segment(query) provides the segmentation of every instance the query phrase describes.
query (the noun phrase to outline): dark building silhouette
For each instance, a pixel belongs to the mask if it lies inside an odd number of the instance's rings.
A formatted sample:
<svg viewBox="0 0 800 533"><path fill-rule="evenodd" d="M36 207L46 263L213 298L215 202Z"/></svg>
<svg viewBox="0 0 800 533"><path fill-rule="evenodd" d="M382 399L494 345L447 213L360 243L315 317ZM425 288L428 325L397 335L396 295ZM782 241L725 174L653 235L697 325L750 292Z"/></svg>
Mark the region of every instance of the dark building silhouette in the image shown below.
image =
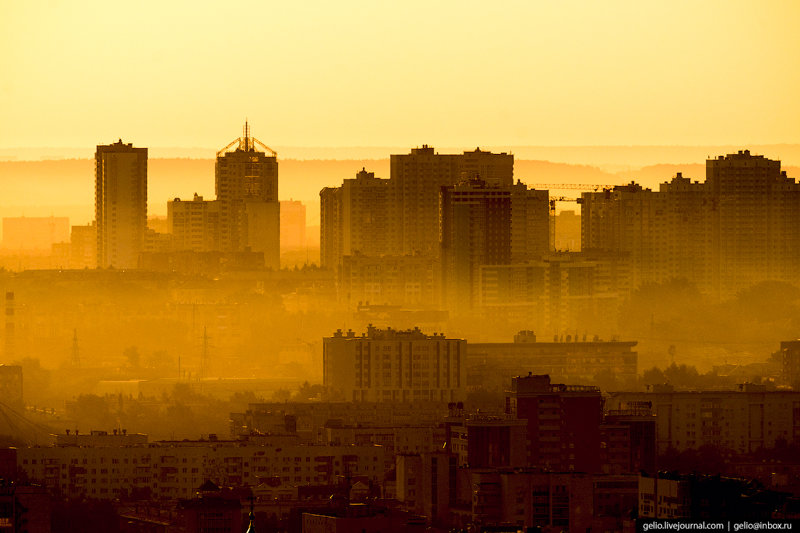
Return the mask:
<svg viewBox="0 0 800 533"><path fill-rule="evenodd" d="M506 413L527 420L528 466L536 466L555 471L599 472L601 464L599 455L600 445L600 427L602 420L602 397L598 387L574 385L551 384L549 375L530 375L513 378L506 400Z"/></svg>
<svg viewBox="0 0 800 533"><path fill-rule="evenodd" d="M609 410L626 409L631 405L651 404L656 418L656 438L658 453L663 453L671 448L681 451L710 446L732 450L742 454L773 448L780 442L797 443L800 438L800 411L794 407L800 404L800 392L784 390L768 391L764 385L743 384L732 390L677 391L670 385L655 386L649 392L611 392L606 403Z"/></svg>
<svg viewBox="0 0 800 533"><path fill-rule="evenodd" d="M504 417L481 415L477 414L466 417L462 426L453 429L459 435L453 437L453 445L462 444L459 450L460 464L475 468L513 468L524 467L528 462L527 437L527 424L525 420L508 416Z"/></svg>
<svg viewBox="0 0 800 533"><path fill-rule="evenodd" d="M139 255L144 249L145 232L147 227L147 164L148 152L147 148L134 148L131 143L125 144L120 140L116 143L109 145L98 145L95 157L95 216L97 232L97 267L102 268L110 267L127 269L137 268Z"/></svg>
<svg viewBox="0 0 800 533"><path fill-rule="evenodd" d="M200 533L242 532L242 507L239 499L229 498L208 493L203 495L199 498L188 500L181 500L178 505L178 512L187 531L196 531Z"/></svg>
<svg viewBox="0 0 800 533"><path fill-rule="evenodd" d="M656 474L656 419L648 402L633 402L624 409L613 410L606 412L601 430L602 448L607 469L609 473L643 472L652 475Z"/></svg>
<svg viewBox="0 0 800 533"><path fill-rule="evenodd" d="M783 341L780 345L780 354L784 381L796 389L800 386L800 340L794 340L790 341Z"/></svg>
<svg viewBox="0 0 800 533"><path fill-rule="evenodd" d="M37 533L50 533L51 527L52 498L42 486L20 484L7 479L0 479L0 530L12 532Z"/></svg>

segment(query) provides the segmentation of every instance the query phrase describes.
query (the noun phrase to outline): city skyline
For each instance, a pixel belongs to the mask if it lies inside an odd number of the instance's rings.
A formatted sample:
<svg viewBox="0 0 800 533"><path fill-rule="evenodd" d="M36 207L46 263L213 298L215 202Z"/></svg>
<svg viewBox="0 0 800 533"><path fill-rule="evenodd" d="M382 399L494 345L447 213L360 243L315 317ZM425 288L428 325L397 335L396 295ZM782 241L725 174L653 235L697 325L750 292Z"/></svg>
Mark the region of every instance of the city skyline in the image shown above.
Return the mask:
<svg viewBox="0 0 800 533"><path fill-rule="evenodd" d="M629 1L383 2L256 2L35 0L0 4L0 223L0 296L0 530L36 533L243 533L535 531L541 533L776 529L800 526L800 92L800 3L790 0Z"/></svg>

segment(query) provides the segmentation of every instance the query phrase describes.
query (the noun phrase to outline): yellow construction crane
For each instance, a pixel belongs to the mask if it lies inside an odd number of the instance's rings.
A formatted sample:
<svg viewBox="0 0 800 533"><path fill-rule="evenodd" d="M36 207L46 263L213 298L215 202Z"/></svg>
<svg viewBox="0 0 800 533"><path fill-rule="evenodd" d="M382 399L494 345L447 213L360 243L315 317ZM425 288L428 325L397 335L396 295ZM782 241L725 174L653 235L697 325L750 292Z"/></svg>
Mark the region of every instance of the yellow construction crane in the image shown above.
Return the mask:
<svg viewBox="0 0 800 533"><path fill-rule="evenodd" d="M576 190L588 192L595 192L612 190L617 185L607 184L587 184L565 183L555 184L533 183L529 183L528 186L535 189L559 190ZM550 214L550 222L549 226L550 234L550 242L553 251L556 251L555 238L555 230L556 202L563 201L582 203L581 198L575 198L563 196L550 196L549 200Z"/></svg>
<svg viewBox="0 0 800 533"><path fill-rule="evenodd" d="M556 241L555 237L556 231L556 202L574 202L581 204L583 199L577 198L561 196L553 197L552 195L549 199L550 216L549 219L550 240L552 251L556 251Z"/></svg>

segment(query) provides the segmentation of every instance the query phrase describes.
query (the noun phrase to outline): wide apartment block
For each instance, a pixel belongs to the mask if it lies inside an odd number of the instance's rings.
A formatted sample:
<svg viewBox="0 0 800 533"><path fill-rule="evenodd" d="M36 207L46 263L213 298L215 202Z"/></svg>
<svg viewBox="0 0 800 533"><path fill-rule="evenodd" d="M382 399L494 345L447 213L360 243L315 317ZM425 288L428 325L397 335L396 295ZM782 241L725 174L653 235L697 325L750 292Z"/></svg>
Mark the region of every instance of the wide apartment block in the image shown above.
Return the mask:
<svg viewBox="0 0 800 533"><path fill-rule="evenodd" d="M130 442L131 435L96 435L106 440L90 445L74 444L69 439L53 446L21 448L17 450L17 467L31 479L68 497L88 497L107 500L138 495L158 499L190 498L207 479L221 486L255 486L267 479L279 485L332 484L344 476L363 476L377 482L384 477L385 450L380 446L337 446L293 445L272 446L243 441L204 440L196 441L167 441L152 443Z"/></svg>
<svg viewBox="0 0 800 533"><path fill-rule="evenodd" d="M651 282L662 282L672 278L687 278L712 296L725 298L762 281L774 280L791 281L796 279L800 262L800 227L796 224L800 211L800 185L781 171L780 162L744 150L706 161L706 182L693 182L679 174L655 192L633 183L600 192L582 194L582 248L630 253L633 266L633 286Z"/></svg>
<svg viewBox="0 0 800 533"><path fill-rule="evenodd" d="M514 526L518 529L541 528L546 531L634 531L631 517L637 512L640 496L640 477L636 475L609 475L599 474L543 472L539 469L457 468L453 454L437 453L397 456L397 498L405 508L426 516L433 525L445 528L465 528L476 522L485 526Z"/></svg>
<svg viewBox="0 0 800 533"><path fill-rule="evenodd" d="M761 385L743 384L737 390L721 391L676 391L670 386L656 386L651 392L611 392L606 403L608 409L625 409L628 405L649 402L656 417L657 452L662 453L671 448L680 451L699 448L706 445L730 449L739 453L748 453L774 447L777 442L795 443L800 442L800 391L768 391Z"/></svg>
<svg viewBox="0 0 800 533"><path fill-rule="evenodd" d="M637 345L637 341L603 341L598 338L586 339L571 338L565 342L539 340L533 331L522 331L514 337L513 342L501 343L467 343L467 382L469 386L480 386L490 389L508 385L510 379L528 370L537 375L549 374L554 381L591 382L601 375L612 375L620 381L634 383L638 372L638 354L632 349Z"/></svg>
<svg viewBox="0 0 800 533"><path fill-rule="evenodd" d="M418 329L402 331L369 327L366 333L358 337L351 330L345 333L340 330L331 337L323 338L323 383L330 395L339 395L344 399L356 402L391 401L395 402L432 401L452 402L463 401L466 395L466 341L462 339L448 339L442 334L426 335Z"/></svg>
<svg viewBox="0 0 800 533"><path fill-rule="evenodd" d="M167 218L168 232L172 235L173 249L177 251L209 252L219 250L220 242L219 228L220 206L219 202L206 200L195 193L192 201L182 200L178 197L167 203Z"/></svg>
<svg viewBox="0 0 800 533"><path fill-rule="evenodd" d="M330 401L319 403L298 402L264 403L252 403L244 413L230 413L232 437L254 433L283 433L287 431L287 420L291 420L290 425L300 438L309 442L323 442L326 430L331 420L338 420L345 426L355 426L369 428L389 425L395 427L403 427L425 425L435 425L448 414L448 402L359 402Z"/></svg>
<svg viewBox="0 0 800 533"><path fill-rule="evenodd" d="M510 320L525 321L539 331L547 331L556 334L566 331L573 331L590 323L611 328L616 327L619 307L631 291L631 264L628 256L620 253L594 252L561 252L545 254L537 259L523 263L505 264L487 264L479 266L475 288L476 308L485 316L506 317Z"/></svg>
<svg viewBox="0 0 800 533"><path fill-rule="evenodd" d="M97 230L97 267L104 268L132 269L138 267L139 254L143 251L145 234L147 226L147 148L134 148L131 143L125 144L120 140L116 143L109 145L98 145L95 157L95 218Z"/></svg>
<svg viewBox="0 0 800 533"><path fill-rule="evenodd" d="M351 307L361 304L386 305L398 305L409 308L435 307L440 286L437 260L430 257L421 255L391 255L379 257L369 256L358 253L342 257L341 266L338 277L339 301Z"/></svg>

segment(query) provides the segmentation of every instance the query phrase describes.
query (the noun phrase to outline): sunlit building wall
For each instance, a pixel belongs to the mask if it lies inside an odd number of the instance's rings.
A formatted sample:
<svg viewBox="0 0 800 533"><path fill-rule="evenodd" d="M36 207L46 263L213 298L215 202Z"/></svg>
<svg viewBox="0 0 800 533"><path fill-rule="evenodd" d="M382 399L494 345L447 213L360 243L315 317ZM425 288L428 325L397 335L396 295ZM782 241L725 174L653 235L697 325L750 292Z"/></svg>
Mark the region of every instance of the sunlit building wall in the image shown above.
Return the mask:
<svg viewBox="0 0 800 533"><path fill-rule="evenodd" d="M280 248L280 210L278 196L278 165L276 153L251 136L246 125L244 135L218 152L215 167L215 185L217 200L219 204L220 251L227 252L252 251L264 253L265 265L275 269L279 268ZM257 145L269 151L269 155L263 151L258 150ZM238 146L232 150L228 149L238 142Z"/></svg>
<svg viewBox="0 0 800 533"><path fill-rule="evenodd" d="M189 250L199 252L207 252L219 250L219 203L215 201L204 200L202 196L195 194L193 200L182 200L177 198L167 203L167 217L168 231L172 236L173 248L177 251Z"/></svg>
<svg viewBox="0 0 800 533"><path fill-rule="evenodd" d="M403 331L389 329L385 330L369 327L367 333L357 336L351 331L345 333L340 330L331 337L323 338L323 384L332 396L340 395L345 400L358 402L463 401L466 395L465 339L446 339L443 334L426 335L418 329Z"/></svg>
<svg viewBox="0 0 800 533"><path fill-rule="evenodd" d="M138 267L138 257L143 249L145 232L147 225L147 164L148 152L147 148L134 148L131 143L125 144L120 141L110 145L98 145L95 157L95 211L97 231L97 266L103 268L109 267L130 269Z"/></svg>
<svg viewBox="0 0 800 533"><path fill-rule="evenodd" d="M706 182L693 182L679 174L655 192L633 183L600 192L582 194L582 249L630 253L633 266L633 286L683 277L694 283L703 291L715 297L725 298L760 282L774 280L794 282L800 267L800 226L796 222L800 216L800 186L781 169L780 161L750 154L748 149L706 161Z"/></svg>

